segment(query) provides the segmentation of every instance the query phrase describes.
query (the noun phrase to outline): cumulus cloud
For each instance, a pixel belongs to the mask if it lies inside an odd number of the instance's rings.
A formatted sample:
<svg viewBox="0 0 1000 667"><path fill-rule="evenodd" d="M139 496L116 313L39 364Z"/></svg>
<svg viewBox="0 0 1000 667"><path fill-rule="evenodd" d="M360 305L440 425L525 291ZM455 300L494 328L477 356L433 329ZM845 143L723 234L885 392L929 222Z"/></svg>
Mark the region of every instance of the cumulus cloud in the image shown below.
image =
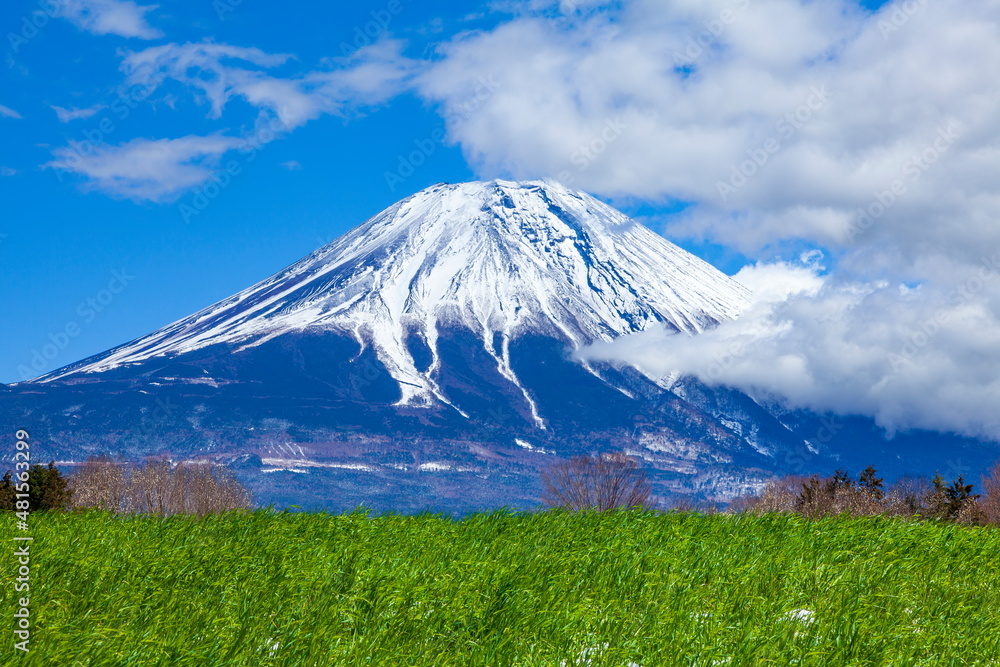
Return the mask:
<svg viewBox="0 0 1000 667"><path fill-rule="evenodd" d="M752 265L741 270L735 278L756 288L757 301L740 317L700 336L674 335L657 329L608 343L599 343L579 352L585 358L629 362L653 376L665 377L674 371L694 376L709 384L733 386L760 397L779 397L791 406L870 416L890 432L918 428L953 432L989 439L1000 439L1000 375L996 372L1000 343L1000 251L966 274L956 275L948 286L921 285L913 287L886 282L852 284L810 268L780 263Z"/></svg>
<svg viewBox="0 0 1000 667"><path fill-rule="evenodd" d="M162 37L163 33L148 24L146 14L156 9L159 5L140 5L130 0L57 0L55 4L56 9L54 15L66 19L82 30L99 35L111 34L126 37L145 39L153 39Z"/></svg>
<svg viewBox="0 0 1000 667"><path fill-rule="evenodd" d="M805 239L839 249L892 240L909 252L938 236L943 217L994 217L1000 210L988 172L1000 166L1000 99L991 67L971 65L1000 57L1000 6L988 0L907 3L911 14L892 4L873 15L844 0L819 3L794 0L675 2L640 0L630 3L587 3L592 10L581 14L579 3L565 16L522 14L492 30L466 34L441 47L441 59L419 78L420 93L447 113L466 104L484 75L501 83L468 120L451 128L450 135L483 176L553 177L601 195L691 202L694 206L670 230L675 235L711 238L746 252L756 252L782 239ZM858 212L873 207L879 214L871 225ZM1000 227L990 238L1000 240Z"/></svg>
<svg viewBox="0 0 1000 667"><path fill-rule="evenodd" d="M84 148L75 142L54 152L56 159L44 166L86 176L85 189L97 190L110 195L139 201L168 202L176 200L183 192L206 182L212 176L213 170L224 153L240 146L243 142L237 138L219 135L154 140L138 139L119 145L102 145Z"/></svg>
<svg viewBox="0 0 1000 667"><path fill-rule="evenodd" d="M440 58L417 79L420 94L447 115L467 104L481 76L492 76L499 84L463 123L449 125L449 136L482 176L552 177L607 197L649 202L682 201L689 205L662 225L667 236L713 241L761 260L738 275L758 290L759 302L739 320L695 339L650 332L588 350L587 355L631 361L665 373L678 369L710 381L784 396L792 404L875 416L887 429L920 426L1000 439L996 409L1000 360L1000 282L992 278L1000 243L1000 200L992 174L1000 173L1000 94L990 62L1000 58L1000 6L990 0L890 3L871 13L848 1L763 0L538 2L514 6L512 18L493 29L462 34L440 48ZM775 254L795 245L824 248L830 269L773 262Z"/></svg>
<svg viewBox="0 0 1000 667"><path fill-rule="evenodd" d="M20 119L24 118L18 112L10 108L0 104L0 116L8 118Z"/></svg>

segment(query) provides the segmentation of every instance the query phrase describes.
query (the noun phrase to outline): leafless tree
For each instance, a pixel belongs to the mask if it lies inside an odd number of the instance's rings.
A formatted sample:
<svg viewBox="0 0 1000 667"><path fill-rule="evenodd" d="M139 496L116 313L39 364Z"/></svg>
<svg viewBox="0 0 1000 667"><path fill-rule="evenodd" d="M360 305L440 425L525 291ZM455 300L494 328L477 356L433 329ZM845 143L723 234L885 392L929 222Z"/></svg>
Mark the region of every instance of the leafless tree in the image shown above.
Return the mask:
<svg viewBox="0 0 1000 667"><path fill-rule="evenodd" d="M552 507L562 507L574 510L596 509L602 511L621 508L646 507L650 506L651 486L645 474L635 460L622 453L612 453L593 456L578 456L554 464L542 473L543 492L543 502Z"/></svg>
<svg viewBox="0 0 1000 667"><path fill-rule="evenodd" d="M987 475L981 479L982 493L979 503L984 521L991 524L1000 525L1000 462L996 462Z"/></svg>
<svg viewBox="0 0 1000 667"><path fill-rule="evenodd" d="M89 457L68 479L69 485L74 491L73 498L73 507L92 507L110 511L120 511L125 502L126 492L126 472L124 464L113 460L109 457Z"/></svg>
<svg viewBox="0 0 1000 667"><path fill-rule="evenodd" d="M796 502L802 490L804 484L808 483L810 478L796 475L788 475L783 477L772 479L765 484L759 495L742 496L734 500L729 509L736 511L744 511L756 514L774 512L794 512L796 508Z"/></svg>
<svg viewBox="0 0 1000 667"><path fill-rule="evenodd" d="M886 513L891 516L905 516L909 517L926 515L929 500L934 493L934 489L928 478L916 476L903 476L896 480L889 488L885 501Z"/></svg>
<svg viewBox="0 0 1000 667"><path fill-rule="evenodd" d="M74 493L74 507L95 507L115 512L163 515L182 514L204 515L238 509L252 508L252 496L233 476L227 468L210 463L181 462L173 463L164 459L152 459L141 465L128 465L104 457L88 459L69 480Z"/></svg>

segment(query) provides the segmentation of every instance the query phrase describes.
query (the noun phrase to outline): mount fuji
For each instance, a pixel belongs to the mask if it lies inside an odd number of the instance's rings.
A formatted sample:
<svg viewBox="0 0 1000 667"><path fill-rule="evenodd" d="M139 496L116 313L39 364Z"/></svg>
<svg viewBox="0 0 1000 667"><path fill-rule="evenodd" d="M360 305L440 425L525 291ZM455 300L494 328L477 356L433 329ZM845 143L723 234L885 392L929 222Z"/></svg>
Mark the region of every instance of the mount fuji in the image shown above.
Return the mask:
<svg viewBox="0 0 1000 667"><path fill-rule="evenodd" d="M279 273L227 299L139 339L32 380L0 388L0 425L29 429L47 448L46 457L77 463L92 454L220 461L232 465L262 503L347 510L361 504L377 509L463 511L501 506L530 507L538 503L538 470L563 455L615 450L641 458L660 496L690 495L714 501L752 490L776 472L819 472L854 460L914 466L932 452L925 433L889 442L866 420L830 420L676 375L655 378L630 365L586 362L573 354L583 346L660 326L678 334L696 334L739 315L752 298L744 286L597 199L549 181L497 181L436 185L401 201ZM983 456L975 443L951 440L972 461ZM909 448L907 465L899 464L899 447Z"/></svg>

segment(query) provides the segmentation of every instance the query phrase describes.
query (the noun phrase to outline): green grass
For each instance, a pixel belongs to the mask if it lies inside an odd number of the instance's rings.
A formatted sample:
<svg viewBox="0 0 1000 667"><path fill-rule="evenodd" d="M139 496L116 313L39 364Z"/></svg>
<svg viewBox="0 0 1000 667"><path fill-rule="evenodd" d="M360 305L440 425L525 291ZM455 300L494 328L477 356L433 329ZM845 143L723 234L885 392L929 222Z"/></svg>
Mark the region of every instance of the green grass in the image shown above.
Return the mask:
<svg viewBox="0 0 1000 667"><path fill-rule="evenodd" d="M91 665L296 665L593 665L818 665L1000 665L1000 531L878 518L840 518L811 522L790 516L709 516L628 512L588 514L476 515L461 521L433 517L255 513L205 518L117 517L102 513L32 515L32 652L16 656L9 630L0 644L0 663L48 666ZM0 594L7 627L11 628L15 594L8 577ZM4 516L0 531L4 544L13 545L14 517ZM796 620L789 613L805 609L813 613L812 623ZM17 566L10 554L0 566L7 577Z"/></svg>

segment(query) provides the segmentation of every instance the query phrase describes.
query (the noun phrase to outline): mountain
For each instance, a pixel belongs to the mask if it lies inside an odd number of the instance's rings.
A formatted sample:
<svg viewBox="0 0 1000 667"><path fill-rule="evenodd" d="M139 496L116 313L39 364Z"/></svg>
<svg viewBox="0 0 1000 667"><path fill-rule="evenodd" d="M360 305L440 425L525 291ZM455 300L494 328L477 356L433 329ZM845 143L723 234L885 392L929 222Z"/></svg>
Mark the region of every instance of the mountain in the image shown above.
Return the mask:
<svg viewBox="0 0 1000 667"><path fill-rule="evenodd" d="M673 330L694 333L737 315L748 302L750 292L730 278L598 200L554 184L493 182L435 186L405 199L329 245L249 289L137 341L41 378L45 382L138 364L156 357L174 357L219 344L235 344L244 349L292 332L326 330L350 333L362 347L371 345L402 391L401 405L425 405L445 399L433 379L439 365L438 329L460 327L476 334L502 374L518 385L510 366L509 341L527 332L559 339L574 347L664 324ZM420 371L406 340L414 337L431 356L431 367Z"/></svg>
<svg viewBox="0 0 1000 667"><path fill-rule="evenodd" d="M401 201L331 243L257 285L142 338L35 379L0 389L0 425L39 431L53 458L78 462L91 453L218 460L233 465L261 502L346 509L362 503L378 509L463 511L503 505L534 506L538 496L538 470L560 456L616 449L642 458L660 495L691 494L716 500L753 489L774 472L810 472L831 467L844 458L834 442L816 436L818 416L787 413L735 391L704 386L688 377L651 377L628 365L586 363L572 354L582 346L655 327L692 335L739 315L751 298L745 287L602 202L552 182L489 182L436 185Z"/></svg>

